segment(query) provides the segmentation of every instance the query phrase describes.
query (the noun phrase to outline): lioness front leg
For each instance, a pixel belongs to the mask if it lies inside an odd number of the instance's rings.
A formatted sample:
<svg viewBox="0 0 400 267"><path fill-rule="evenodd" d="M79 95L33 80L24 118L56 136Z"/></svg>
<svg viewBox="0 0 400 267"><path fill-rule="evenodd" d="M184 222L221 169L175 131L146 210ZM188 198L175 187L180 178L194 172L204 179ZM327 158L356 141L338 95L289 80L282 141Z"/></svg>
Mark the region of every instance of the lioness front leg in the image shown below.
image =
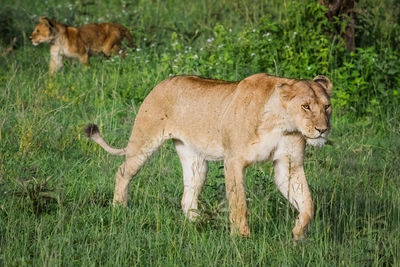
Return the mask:
<svg viewBox="0 0 400 267"><path fill-rule="evenodd" d="M250 232L247 221L247 209L245 188L244 181L244 177L245 169L244 165L241 161L229 159L225 161L225 172L226 192L229 203L230 212L231 234L236 234L238 233L243 236L248 236Z"/></svg>
<svg viewBox="0 0 400 267"><path fill-rule="evenodd" d="M293 237L295 241L304 239L307 227L314 214L314 206L304 172L302 159L301 162L294 160L292 156L288 155L274 161L275 178L275 182L280 191L299 212L298 218L296 220L295 226L292 231Z"/></svg>

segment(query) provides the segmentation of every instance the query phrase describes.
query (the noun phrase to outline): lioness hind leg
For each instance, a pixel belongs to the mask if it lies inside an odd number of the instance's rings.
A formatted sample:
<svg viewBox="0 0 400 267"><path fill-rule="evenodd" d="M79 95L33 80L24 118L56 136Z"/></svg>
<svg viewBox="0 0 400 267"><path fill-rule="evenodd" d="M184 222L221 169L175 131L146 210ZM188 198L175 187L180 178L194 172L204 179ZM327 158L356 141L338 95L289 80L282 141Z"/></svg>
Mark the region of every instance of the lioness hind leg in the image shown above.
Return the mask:
<svg viewBox="0 0 400 267"><path fill-rule="evenodd" d="M132 178L140 169L143 164L144 164L145 160L138 157L130 157L132 158L127 158L125 162L120 166L116 174L115 181L115 188L114 192L113 205L115 206L122 203L123 206L127 206L128 198L128 193L129 183Z"/></svg>
<svg viewBox="0 0 400 267"><path fill-rule="evenodd" d="M121 204L126 207L128 200L128 190L130 181L134 175L138 174L137 173L146 161L157 148L162 144L163 140L149 140L142 142L138 137L135 141L130 141L127 147L127 151L126 158L125 162L120 166L116 174L115 183L115 187L113 203L114 206Z"/></svg>
<svg viewBox="0 0 400 267"><path fill-rule="evenodd" d="M206 176L208 169L207 163L205 159L200 155L193 151L189 146L185 145L180 141L176 140L174 143L182 165L184 181L184 190L182 200L181 202L183 211L185 215L189 220L193 221L198 215L196 211L198 207L198 197L202 189Z"/></svg>
<svg viewBox="0 0 400 267"><path fill-rule="evenodd" d="M297 164L291 161L289 157L281 159L274 162L275 176L275 182L281 192L299 212L298 218L296 220L295 226L292 231L294 241L296 241L304 239L308 225L314 214L314 207L309 188L307 183L302 164Z"/></svg>
<svg viewBox="0 0 400 267"><path fill-rule="evenodd" d="M245 188L244 181L245 168L243 162L235 160L229 159L224 162L225 172L226 188L226 192L229 203L230 214L231 232L232 235L239 234L243 236L247 236L250 235L250 230L247 221L247 209Z"/></svg>

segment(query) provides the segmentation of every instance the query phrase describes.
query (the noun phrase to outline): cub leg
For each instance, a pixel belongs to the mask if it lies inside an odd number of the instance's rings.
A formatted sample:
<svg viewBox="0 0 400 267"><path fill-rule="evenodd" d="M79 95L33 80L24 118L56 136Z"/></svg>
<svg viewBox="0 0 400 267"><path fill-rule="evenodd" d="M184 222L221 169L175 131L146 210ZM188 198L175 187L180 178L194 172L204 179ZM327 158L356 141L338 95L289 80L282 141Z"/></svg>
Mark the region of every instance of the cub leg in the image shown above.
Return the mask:
<svg viewBox="0 0 400 267"><path fill-rule="evenodd" d="M206 160L200 155L191 150L189 146L185 145L180 141L176 140L174 143L179 157L182 165L184 181L184 190L181 205L182 203L182 208L185 215L192 222L198 215L196 211L198 207L198 197L202 189L206 176L208 170L208 166Z"/></svg>
<svg viewBox="0 0 400 267"><path fill-rule="evenodd" d="M224 164L225 168L226 192L229 204L230 212L231 234L234 234L238 233L243 236L248 236L250 232L247 221L247 209L245 187L244 183L245 171L245 166L243 162L231 159L227 159Z"/></svg>
<svg viewBox="0 0 400 267"><path fill-rule="evenodd" d="M79 56L80 63L86 66L89 66L89 57L88 53L86 53L84 54Z"/></svg>
<svg viewBox="0 0 400 267"><path fill-rule="evenodd" d="M107 38L108 39L104 42L103 49L104 50L102 50L106 57L110 57L112 53L118 54L118 53L120 49L119 48L117 52L115 47L116 43L118 46L118 39L116 36L112 35Z"/></svg>
<svg viewBox="0 0 400 267"><path fill-rule="evenodd" d="M295 241L304 239L307 227L314 214L314 206L304 172L303 163L298 162L296 163L290 156L286 156L274 161L275 178L275 182L280 191L299 212L298 218L296 220L295 226L292 231L293 237Z"/></svg>
<svg viewBox="0 0 400 267"><path fill-rule="evenodd" d="M50 49L50 58L49 71L51 75L55 74L62 66L62 56L61 56L58 48L52 46Z"/></svg>
<svg viewBox="0 0 400 267"><path fill-rule="evenodd" d="M120 43L116 43L112 46L111 51L111 53L118 55L123 59L126 57L126 54L124 50L122 50L121 45Z"/></svg>

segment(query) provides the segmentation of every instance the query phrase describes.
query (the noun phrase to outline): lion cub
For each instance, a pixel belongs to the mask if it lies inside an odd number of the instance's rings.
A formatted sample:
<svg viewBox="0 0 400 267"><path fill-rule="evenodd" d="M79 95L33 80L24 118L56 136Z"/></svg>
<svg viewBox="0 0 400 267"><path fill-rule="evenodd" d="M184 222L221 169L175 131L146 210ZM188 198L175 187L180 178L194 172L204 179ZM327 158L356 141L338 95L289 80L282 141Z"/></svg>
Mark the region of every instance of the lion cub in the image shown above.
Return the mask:
<svg viewBox="0 0 400 267"><path fill-rule="evenodd" d="M125 56L125 52L121 50L121 43L124 37L128 38L129 47L134 47L134 42L132 36L128 30L123 26L119 24L109 23L93 24L89 24L78 27L67 26L45 17L41 17L38 24L29 38L32 40L32 44L36 46L41 43L50 43L50 74L57 72L62 66L62 61L63 57L74 58L78 58L82 64L89 65L89 56L94 53L103 53L107 57L113 54L119 54L123 59Z"/></svg>

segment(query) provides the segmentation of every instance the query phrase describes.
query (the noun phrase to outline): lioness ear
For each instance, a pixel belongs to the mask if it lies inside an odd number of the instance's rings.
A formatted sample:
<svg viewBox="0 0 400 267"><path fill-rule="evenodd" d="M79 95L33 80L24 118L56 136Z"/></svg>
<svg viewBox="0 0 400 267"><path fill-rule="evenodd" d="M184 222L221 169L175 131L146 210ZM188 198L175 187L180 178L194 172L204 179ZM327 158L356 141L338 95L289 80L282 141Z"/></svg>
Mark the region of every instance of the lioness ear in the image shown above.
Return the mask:
<svg viewBox="0 0 400 267"><path fill-rule="evenodd" d="M330 97L332 93L332 88L333 86L331 82L328 77L322 75L318 75L312 80L315 82L319 83L325 90Z"/></svg>
<svg viewBox="0 0 400 267"><path fill-rule="evenodd" d="M289 101L295 97L294 89L289 85L285 83L283 84L278 83L275 87L278 91L281 99L284 102Z"/></svg>

